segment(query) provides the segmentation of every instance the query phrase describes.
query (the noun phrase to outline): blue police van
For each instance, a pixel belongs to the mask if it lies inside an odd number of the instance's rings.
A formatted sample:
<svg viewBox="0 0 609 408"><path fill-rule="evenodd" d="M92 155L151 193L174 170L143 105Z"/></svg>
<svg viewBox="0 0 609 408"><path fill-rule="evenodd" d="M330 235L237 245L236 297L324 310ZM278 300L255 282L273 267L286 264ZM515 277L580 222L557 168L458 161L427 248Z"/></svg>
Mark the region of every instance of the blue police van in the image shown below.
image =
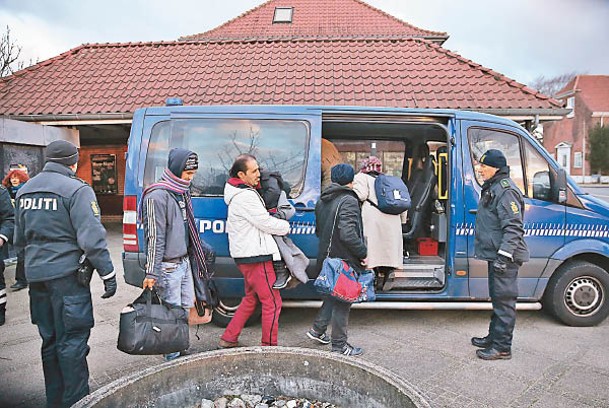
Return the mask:
<svg viewBox="0 0 609 408"><path fill-rule="evenodd" d="M524 228L532 259L520 268L518 310L546 310L569 326L591 326L603 321L609 312L609 205L581 190L538 142L523 128L511 120L485 114L461 111L354 107L286 106L181 106L140 108L134 114L127 155L124 208L124 271L126 283L141 286L146 258L143 229L137 218L137 210L143 189L161 176L170 148L183 147L199 153L200 168L192 184L193 204L201 236L217 253L215 279L221 302L212 315L217 325L227 325L244 294L243 279L229 255L227 235L225 231L227 208L223 199L223 190L232 161L239 153L250 153L256 156L262 168L281 172L290 189L289 198L297 211L292 219L290 236L314 264L318 255L314 208L332 165L339 162L351 163L356 169L360 160L373 154L382 160L385 173L401 176L410 188L412 203L404 229L405 252L403 266L395 272L394 280L378 292L377 301L355 305L362 308L397 309L455 309L490 310L486 262L474 258L474 236L476 211L482 182L476 171L477 159L489 148L499 149L506 155L513 179L525 196ZM309 284L282 291L285 307L310 307L319 305L319 296L313 288L314 269L309 267Z"/></svg>

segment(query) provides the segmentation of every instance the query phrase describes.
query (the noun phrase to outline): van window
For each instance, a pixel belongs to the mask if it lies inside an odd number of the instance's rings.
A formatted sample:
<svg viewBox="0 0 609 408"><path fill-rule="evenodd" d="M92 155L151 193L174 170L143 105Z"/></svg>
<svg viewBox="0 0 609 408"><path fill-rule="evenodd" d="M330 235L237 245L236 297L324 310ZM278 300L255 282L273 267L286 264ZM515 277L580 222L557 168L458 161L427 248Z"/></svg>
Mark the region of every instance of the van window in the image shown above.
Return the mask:
<svg viewBox="0 0 609 408"><path fill-rule="evenodd" d="M547 201L552 201L552 195L551 176L549 166L546 160L529 144L525 142L526 166L527 188L527 196L531 198Z"/></svg>
<svg viewBox="0 0 609 408"><path fill-rule="evenodd" d="M182 147L196 152L199 157L199 169L192 183L192 196L222 196L229 170L234 160L239 154L246 153L253 154L257 159L261 168L280 172L291 189L290 197L295 198L303 189L307 148L310 133L308 123L300 121L278 120L212 119L179 119L157 123L152 130L146 160L144 175L144 187L158 180L167 164L168 153L171 148Z"/></svg>
<svg viewBox="0 0 609 408"><path fill-rule="evenodd" d="M480 157L489 149L497 149L503 152L506 157L508 166L510 167L510 177L519 188L524 195L525 190L524 187L523 166L520 151L519 137L513 134L499 131L495 129L473 128L468 129L468 137L474 166L476 166ZM475 176L479 184L482 185L483 181L476 170L474 169Z"/></svg>
<svg viewBox="0 0 609 408"><path fill-rule="evenodd" d="M362 161L371 155L375 155L381 160L383 173L395 176L401 177L402 173L405 153L405 141L362 140L334 139L332 142L342 156L342 161L353 166L357 173L360 169Z"/></svg>

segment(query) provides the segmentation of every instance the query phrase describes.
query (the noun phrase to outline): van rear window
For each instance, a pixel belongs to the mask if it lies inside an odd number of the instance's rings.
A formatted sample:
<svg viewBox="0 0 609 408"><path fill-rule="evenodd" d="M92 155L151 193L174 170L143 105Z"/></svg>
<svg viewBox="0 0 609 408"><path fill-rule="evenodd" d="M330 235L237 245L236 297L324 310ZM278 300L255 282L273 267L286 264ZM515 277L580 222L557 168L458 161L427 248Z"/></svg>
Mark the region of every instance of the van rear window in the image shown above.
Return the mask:
<svg viewBox="0 0 609 408"><path fill-rule="evenodd" d="M176 119L158 123L153 127L147 153L144 174L144 187L158 180L167 164L168 150L177 147L182 147L196 152L199 157L199 169L192 183L192 196L222 196L229 170L238 154L247 153L255 155L261 168L280 172L290 188L290 197L295 198L301 193L304 183L305 166L310 132L309 123L302 121L277 120L212 119Z"/></svg>

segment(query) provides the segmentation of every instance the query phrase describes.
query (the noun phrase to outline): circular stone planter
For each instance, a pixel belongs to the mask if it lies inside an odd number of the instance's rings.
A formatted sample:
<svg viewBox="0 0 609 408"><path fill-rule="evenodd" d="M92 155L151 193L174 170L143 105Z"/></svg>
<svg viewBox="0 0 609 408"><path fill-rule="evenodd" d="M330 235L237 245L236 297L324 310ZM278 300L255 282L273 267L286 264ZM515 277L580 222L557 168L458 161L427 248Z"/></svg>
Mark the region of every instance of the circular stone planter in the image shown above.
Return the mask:
<svg viewBox="0 0 609 408"><path fill-rule="evenodd" d="M392 408L429 407L428 403L406 382L395 374L360 358L302 348L274 347L250 347L206 352L185 357L153 367L117 380L101 388L80 401L72 407L195 407L203 398L214 399L224 395L258 394L267 395L281 395L319 400L332 403L341 407Z"/></svg>

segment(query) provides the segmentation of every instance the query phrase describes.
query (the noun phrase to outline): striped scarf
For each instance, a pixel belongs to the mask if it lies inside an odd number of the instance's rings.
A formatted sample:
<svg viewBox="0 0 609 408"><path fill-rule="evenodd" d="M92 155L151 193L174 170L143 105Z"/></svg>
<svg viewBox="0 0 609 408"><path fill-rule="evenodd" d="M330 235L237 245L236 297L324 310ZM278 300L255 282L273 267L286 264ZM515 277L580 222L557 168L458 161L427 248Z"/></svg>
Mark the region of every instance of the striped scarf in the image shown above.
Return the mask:
<svg viewBox="0 0 609 408"><path fill-rule="evenodd" d="M190 190L190 182L182 179L176 176L167 168L165 168L160 180L152 184L145 189L142 195L141 203L144 203L144 197L150 192L157 189L163 189L182 196L185 202L188 225L189 238L192 245L189 246L188 250L190 258L196 262L192 263L194 273L206 280L210 279L211 275L207 268L204 251L200 239L194 215ZM139 214L141 219L143 212L142 205L140 205Z"/></svg>

